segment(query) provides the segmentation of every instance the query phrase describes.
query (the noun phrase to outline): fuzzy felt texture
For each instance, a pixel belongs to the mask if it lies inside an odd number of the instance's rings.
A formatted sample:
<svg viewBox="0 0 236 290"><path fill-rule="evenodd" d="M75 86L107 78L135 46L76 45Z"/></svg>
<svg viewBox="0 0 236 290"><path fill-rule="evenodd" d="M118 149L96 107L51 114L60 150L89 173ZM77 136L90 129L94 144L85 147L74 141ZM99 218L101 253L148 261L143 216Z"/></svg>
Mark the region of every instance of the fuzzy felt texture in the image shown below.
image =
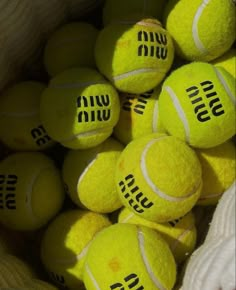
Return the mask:
<svg viewBox="0 0 236 290"><path fill-rule="evenodd" d="M108 289L115 285L127 288L132 285L139 287L143 286L144 289L172 289L176 278L176 265L172 254L167 244L158 233L151 229L143 226L139 226L128 224L117 224L106 228L97 235L90 246L85 262L84 273L84 282L87 290L101 289ZM159 287L160 284L163 288Z"/></svg>
<svg viewBox="0 0 236 290"><path fill-rule="evenodd" d="M183 58L192 61L210 61L224 54L232 45L235 40L235 6L232 0L209 0L205 1L201 0L196 0L192 1L190 6L188 0L172 0L167 3L164 20L165 26L173 38L177 54Z"/></svg>
<svg viewBox="0 0 236 290"><path fill-rule="evenodd" d="M201 166L196 154L186 143L172 136L155 133L137 139L128 144L122 153L117 163L116 178L116 183L122 203L129 208L135 213L142 217L155 222L166 222L181 217L191 210L196 203L199 197L202 185Z"/></svg>

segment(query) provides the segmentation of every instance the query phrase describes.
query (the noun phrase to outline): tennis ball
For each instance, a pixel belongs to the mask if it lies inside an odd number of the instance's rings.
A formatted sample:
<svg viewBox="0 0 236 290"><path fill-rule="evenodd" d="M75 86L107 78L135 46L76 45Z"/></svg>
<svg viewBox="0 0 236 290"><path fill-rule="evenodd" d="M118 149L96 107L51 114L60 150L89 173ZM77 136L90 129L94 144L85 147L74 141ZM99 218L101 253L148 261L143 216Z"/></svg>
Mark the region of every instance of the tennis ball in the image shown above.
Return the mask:
<svg viewBox="0 0 236 290"><path fill-rule="evenodd" d="M120 212L118 218L118 223L127 223L146 226L155 230L159 232L168 244L174 256L175 260L178 264L182 263L193 251L195 248L196 243L197 231L195 225L195 220L194 216L192 212L187 213L186 215L176 220L165 223L158 223L147 220L135 214L127 208L125 206Z"/></svg>
<svg viewBox="0 0 236 290"><path fill-rule="evenodd" d="M165 128L169 134L184 140L192 146L199 148L208 148L216 146L223 143L232 137L235 133L235 106L236 102L235 95L235 82L233 77L226 71L222 68L216 67L208 63L198 62L194 62L183 66L175 70L166 79L163 84L162 91L159 98L159 105L160 117Z"/></svg>
<svg viewBox="0 0 236 290"><path fill-rule="evenodd" d="M62 171L63 179L68 189L68 193L73 201L80 207L84 207L92 211L100 213L109 213L114 211L121 207L122 205L117 192L115 180L115 170L117 161L124 147L121 143L110 137L98 146L89 149L79 150L70 150L65 157Z"/></svg>
<svg viewBox="0 0 236 290"><path fill-rule="evenodd" d="M177 219L183 216L191 210L196 203L199 197L202 185L201 166L196 154L193 149L184 142L175 137L162 134L154 133L132 141L126 146L118 160L116 172L116 181L117 187L122 203L136 214L151 221L158 222L165 222Z"/></svg>
<svg viewBox="0 0 236 290"><path fill-rule="evenodd" d="M103 8L103 25L107 25L112 22L123 19L126 15L134 14L138 14L144 17L148 15L158 19L161 20L163 10L164 10L165 1L163 0L144 0L146 1L140 0L122 0L118 1L114 0L106 0L105 4Z"/></svg>
<svg viewBox="0 0 236 290"><path fill-rule="evenodd" d="M38 152L24 152L20 153L15 153L9 156L0 162L0 180L1 184L0 191L0 222L7 227L16 230L34 230L39 228L46 224L60 209L63 203L64 197L64 190L62 181L59 170L55 166L53 161L48 157L42 153Z"/></svg>
<svg viewBox="0 0 236 290"><path fill-rule="evenodd" d="M52 280L60 286L70 289L77 289L81 285L82 287L82 271L86 255L91 241L97 232L110 225L110 223L107 217L103 215L89 211L75 209L73 210L66 211L57 216L48 226L43 236L41 246L41 259Z"/></svg>
<svg viewBox="0 0 236 290"><path fill-rule="evenodd" d="M143 136L149 134L157 132L165 132L164 128L159 117L158 99L161 89L160 85L158 87L147 92L146 93L137 95L125 93L120 93L120 99L121 107L119 120L114 129L113 134L118 140L124 144L127 144L131 141L135 139Z"/></svg>
<svg viewBox="0 0 236 290"><path fill-rule="evenodd" d="M59 73L67 69L74 67L88 66L89 67L95 67L94 50L95 43L98 31L92 24L84 22L70 22L72 23L65 24L55 31L49 38L45 47L44 54L44 61L45 67L49 75L54 76Z"/></svg>
<svg viewBox="0 0 236 290"><path fill-rule="evenodd" d="M95 46L95 58L97 66L101 73L105 75L118 90L128 93L138 94L146 92L154 88L162 81L172 65L174 57L174 47L169 33L164 29L159 21L155 19L142 19L135 17L133 21L132 18L115 23L111 23L99 32Z"/></svg>
<svg viewBox="0 0 236 290"><path fill-rule="evenodd" d="M168 245L160 235L156 231L144 226L138 226L131 224L116 224L106 228L97 234L91 244L85 260L84 275L83 274L86 290L101 289L172 289L176 278L176 267L174 259Z"/></svg>
<svg viewBox="0 0 236 290"><path fill-rule="evenodd" d="M53 78L50 82L49 87L45 89L42 95L40 109L40 114L42 122L51 137L66 147L73 149L84 149L96 146L104 141L112 134L113 128L118 121L120 109L119 98L117 91L109 82L104 79L102 75L95 70L87 68L76 68L67 70Z"/></svg>
<svg viewBox="0 0 236 290"><path fill-rule="evenodd" d="M46 86L42 83L34 81L26 81L17 83L5 90L2 94L0 100L0 138L5 145L14 150L21 151L29 151L42 150L54 145L54 143L49 136L42 125L39 114L40 100L42 92Z"/></svg>
<svg viewBox="0 0 236 290"><path fill-rule="evenodd" d="M232 75L233 75L234 78L236 78L236 49L234 48L232 48L229 50L224 54L218 58L211 62L211 63L217 67L222 67Z"/></svg>
<svg viewBox="0 0 236 290"><path fill-rule="evenodd" d="M26 280L35 278L36 276L33 270L27 263L15 256L8 254L1 254L0 263L0 287L7 287L5 288L12 287L20 287L24 286Z"/></svg>
<svg viewBox="0 0 236 290"><path fill-rule="evenodd" d="M208 0L204 1L200 0L195 0L191 1L191 7L189 4L189 0L171 0L167 3L164 19L165 26L173 38L177 54L183 58L192 61L196 60L201 61L210 61L222 55L231 47L235 40L235 5L233 0Z"/></svg>
<svg viewBox="0 0 236 290"><path fill-rule="evenodd" d="M236 174L235 170L236 166L235 151L235 144L230 140L216 147L205 149L196 149L196 152L200 161L202 169L203 186L202 188L200 197L197 204L202 205L216 205L218 201L221 197L224 192L232 185L236 178Z"/></svg>

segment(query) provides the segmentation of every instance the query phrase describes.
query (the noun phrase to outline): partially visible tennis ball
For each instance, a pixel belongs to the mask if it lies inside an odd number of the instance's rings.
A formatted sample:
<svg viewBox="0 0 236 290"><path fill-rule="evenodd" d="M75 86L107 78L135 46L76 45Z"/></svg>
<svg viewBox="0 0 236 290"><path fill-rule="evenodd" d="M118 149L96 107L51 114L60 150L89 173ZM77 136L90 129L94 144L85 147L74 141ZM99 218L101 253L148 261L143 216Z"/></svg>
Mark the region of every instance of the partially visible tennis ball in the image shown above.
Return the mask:
<svg viewBox="0 0 236 290"><path fill-rule="evenodd" d="M81 150L70 150L65 157L62 170L63 179L68 189L68 193L73 201L79 206L81 206L98 213L110 213L116 210L122 206L116 187L115 176L116 163L124 147L121 143L112 138L109 138L99 145L93 148Z"/></svg>
<svg viewBox="0 0 236 290"><path fill-rule="evenodd" d="M166 223L158 223L147 220L135 214L127 208L125 206L120 212L118 218L118 223L129 223L133 224L146 226L151 228L159 232L168 244L174 256L177 263L180 264L192 253L195 248L197 235L197 231L195 225L195 220L194 216L192 212L187 213L186 215L176 220L170 221Z"/></svg>
<svg viewBox="0 0 236 290"><path fill-rule="evenodd" d="M74 67L79 67L84 66L95 67L94 50L95 43L98 31L92 24L84 22L71 22L60 27L50 36L45 47L44 54L44 62L47 72L52 76L62 72L67 69Z"/></svg>
<svg viewBox="0 0 236 290"><path fill-rule="evenodd" d="M236 149L234 144L231 140L224 143L215 147L206 149L196 149L196 152L200 161L202 169L203 186L202 188L200 197L197 203L199 205L216 205L218 201L221 197L224 192L232 185L236 178Z"/></svg>
<svg viewBox="0 0 236 290"><path fill-rule="evenodd" d="M164 11L165 0L118 0L120 1L114 0L106 0L105 4L103 8L103 24L106 25L112 22L121 20L122 19L127 15L134 14L138 14L142 16L143 17L147 16L156 18L160 20L161 21L163 9Z"/></svg>
<svg viewBox="0 0 236 290"><path fill-rule="evenodd" d="M22 151L29 151L43 150L55 144L48 135L41 122L39 112L41 95L46 86L42 83L34 81L26 81L17 83L7 89L1 94L0 101L0 138L5 145L13 150Z"/></svg>
<svg viewBox="0 0 236 290"><path fill-rule="evenodd" d="M164 289L172 290L176 279L176 267L174 259L168 245L160 235L154 230L144 226L138 226L130 224L116 224L106 228L97 234L91 244L85 261L84 274L84 282L87 290L100 289Z"/></svg>
<svg viewBox="0 0 236 290"><path fill-rule="evenodd" d="M236 133L235 118L235 106L236 102L235 93L235 79L225 69L203 62L193 62L177 69L170 74L165 80L162 87L162 91L159 98L159 107L160 115L163 125L169 134L184 140L192 146L199 148L208 148L216 146L223 143L232 137Z"/></svg>
<svg viewBox="0 0 236 290"><path fill-rule="evenodd" d="M236 78L236 49L234 48L232 48L229 50L224 54L218 58L211 62L211 63L217 67L222 67L232 75Z"/></svg>
<svg viewBox="0 0 236 290"><path fill-rule="evenodd" d="M133 21L131 18L110 24L100 31L98 35L95 47L95 58L97 66L101 73L105 75L118 90L123 92L137 94L146 92L154 88L162 81L172 65L174 57L174 48L170 34L164 29L159 21L155 19L142 19L135 17Z"/></svg>
<svg viewBox="0 0 236 290"><path fill-rule="evenodd" d="M15 256L8 254L1 254L0 261L0 287L10 288L13 287L22 287L26 284L25 283L27 280L35 278L36 276L33 270L27 263Z"/></svg>
<svg viewBox="0 0 236 290"><path fill-rule="evenodd" d="M114 129L113 133L116 138L124 144L127 144L131 141L135 139L143 136L149 134L157 132L166 132L161 122L159 114L158 100L161 89L160 86L143 94L135 95L131 94L121 93L120 96L121 107L119 120Z"/></svg>
<svg viewBox="0 0 236 290"><path fill-rule="evenodd" d="M231 47L235 40L235 24L236 26L235 17L235 3L231 0L204 0L206 1L196 0L191 1L191 5L189 5L189 0L171 0L167 3L164 19L165 26L173 38L175 45L177 54L186 59L192 61L198 60L199 61L210 61L222 55Z"/></svg>
<svg viewBox="0 0 236 290"><path fill-rule="evenodd" d="M48 132L49 136L66 147L74 149L84 149L96 146L104 141L112 134L113 128L118 121L120 109L119 96L115 89L100 73L93 69L85 68L75 68L67 70L53 78L50 82L49 86L44 91L42 95L40 109L40 114L42 122Z"/></svg>
<svg viewBox="0 0 236 290"><path fill-rule="evenodd" d="M43 236L41 247L41 259L52 280L60 286L67 287L70 289L76 290L82 283L82 273L85 259L90 243L96 234L105 227L109 226L110 223L107 217L103 215L89 211L79 210L70 210L62 213L55 218L48 226Z"/></svg>
<svg viewBox="0 0 236 290"><path fill-rule="evenodd" d="M42 153L36 152L23 152L10 155L0 162L0 180L1 184L0 207L0 221L7 227L13 229L26 231L27 230L34 230L39 228L46 224L61 208L64 200L64 190L61 176L53 161L48 157Z"/></svg>
<svg viewBox="0 0 236 290"><path fill-rule="evenodd" d="M153 133L130 142L125 148L118 160L116 172L116 181L117 187L122 203L136 214L151 221L158 222L165 222L177 219L183 216L191 210L196 203L199 197L202 185L201 168L200 163L195 152L184 142L175 137L163 134Z"/></svg>

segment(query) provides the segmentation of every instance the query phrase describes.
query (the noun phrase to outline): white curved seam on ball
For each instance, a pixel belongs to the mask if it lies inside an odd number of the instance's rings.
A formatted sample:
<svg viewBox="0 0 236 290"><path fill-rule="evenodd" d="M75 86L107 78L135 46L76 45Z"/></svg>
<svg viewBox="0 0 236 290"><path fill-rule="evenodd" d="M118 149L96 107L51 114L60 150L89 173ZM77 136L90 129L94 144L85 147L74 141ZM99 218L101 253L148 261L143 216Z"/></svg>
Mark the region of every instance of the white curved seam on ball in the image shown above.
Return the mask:
<svg viewBox="0 0 236 290"><path fill-rule="evenodd" d="M32 204L32 194L34 185L38 177L40 176L41 172L42 172L51 168L52 167L47 167L43 168L33 176L33 177L30 184L29 185L28 190L26 194L26 203L28 210L29 213L34 221L38 220L37 219L37 218L34 213L33 211Z"/></svg>
<svg viewBox="0 0 236 290"><path fill-rule="evenodd" d="M197 190L201 184L201 180L198 182L196 184L193 188L191 192L186 195L179 197L175 197L168 195L160 190L153 182L149 176L146 164L146 155L148 151L153 144L157 142L161 139L165 138L168 136L164 136L159 138L151 141L147 144L142 153L141 158L140 165L142 174L145 180L149 186L153 191L155 193L161 198L162 198L165 200L172 202L176 202L183 201L188 198L195 194Z"/></svg>
<svg viewBox="0 0 236 290"><path fill-rule="evenodd" d="M19 113L7 112L0 112L0 116L15 117L29 117L37 115L39 115L39 114L38 110L37 112L23 112Z"/></svg>
<svg viewBox="0 0 236 290"><path fill-rule="evenodd" d="M92 160L83 171L81 175L79 176L77 184L76 190L78 193L78 189L80 184L85 176L89 170L93 165L96 160L96 156L95 159Z"/></svg>
<svg viewBox="0 0 236 290"><path fill-rule="evenodd" d="M89 81L91 82L78 83L74 83L58 84L51 84L50 83L49 88L62 89L63 89L80 88L89 86L91 85L106 84L109 82L105 81L101 81L97 82Z"/></svg>
<svg viewBox="0 0 236 290"><path fill-rule="evenodd" d="M119 222L123 223L127 223L133 216L134 218L134 215L135 214L131 213L121 221Z"/></svg>
<svg viewBox="0 0 236 290"><path fill-rule="evenodd" d="M72 135L72 136L66 139L60 140L57 141L61 143L69 142L75 139L86 137L88 137L96 134L100 132L104 132L104 133L108 131L112 131L110 127L98 129L97 130L93 130L86 132Z"/></svg>
<svg viewBox="0 0 236 290"><path fill-rule="evenodd" d="M200 38L199 34L198 25L200 17L201 17L204 10L210 2L212 0L203 0L201 4L198 8L193 20L192 30L192 34L195 45L202 54L207 54L208 52L208 51L205 47Z"/></svg>
<svg viewBox="0 0 236 290"><path fill-rule="evenodd" d="M133 76L137 75L141 73L145 73L158 72L165 73L164 70L157 69L151 68L141 68L143 69L139 69L127 72L120 75L115 76L111 79L114 81L117 81L122 80L131 76Z"/></svg>
<svg viewBox="0 0 236 290"><path fill-rule="evenodd" d="M145 249L145 241L143 232L139 229L138 230L138 240L140 251L141 256L145 266L146 270L149 275L150 278L155 285L159 290L166 290L159 280L158 279L153 272L148 260L148 257L146 256Z"/></svg>
<svg viewBox="0 0 236 290"><path fill-rule="evenodd" d="M213 68L215 72L217 77L227 93L227 94L230 98L233 104L236 105L236 97L230 89L226 81L225 80L225 79L218 69L215 67L213 67Z"/></svg>
<svg viewBox="0 0 236 290"><path fill-rule="evenodd" d="M96 290L101 290L101 289L98 284L98 283L92 273L87 263L86 262L85 269L85 270L88 274L92 282L94 287L95 287Z"/></svg>
<svg viewBox="0 0 236 290"><path fill-rule="evenodd" d="M204 196L200 197L202 196L200 196L199 200L206 200L211 198L215 198L220 196L224 193L220 193L216 194L211 194Z"/></svg>
<svg viewBox="0 0 236 290"><path fill-rule="evenodd" d="M176 240L172 246L170 247L172 251L174 251L182 239L189 233L193 230L194 226L191 226L191 227L182 232L176 239Z"/></svg>
<svg viewBox="0 0 236 290"><path fill-rule="evenodd" d="M188 144L190 141L190 130L187 118L183 109L175 93L170 86L166 86L165 85L164 90L166 90L170 97L177 112L180 119L181 120L184 127L185 133L185 137Z"/></svg>
<svg viewBox="0 0 236 290"><path fill-rule="evenodd" d="M155 101L155 102L153 114L152 126L152 130L154 133L158 132L158 127L159 115L159 111L158 100Z"/></svg>
<svg viewBox="0 0 236 290"><path fill-rule="evenodd" d="M151 27L158 28L156 27L161 27L163 26L159 23L154 22L156 23L151 22L139 21L138 22L134 20L125 20L117 22L117 24L126 25L135 25L133 24L147 27Z"/></svg>

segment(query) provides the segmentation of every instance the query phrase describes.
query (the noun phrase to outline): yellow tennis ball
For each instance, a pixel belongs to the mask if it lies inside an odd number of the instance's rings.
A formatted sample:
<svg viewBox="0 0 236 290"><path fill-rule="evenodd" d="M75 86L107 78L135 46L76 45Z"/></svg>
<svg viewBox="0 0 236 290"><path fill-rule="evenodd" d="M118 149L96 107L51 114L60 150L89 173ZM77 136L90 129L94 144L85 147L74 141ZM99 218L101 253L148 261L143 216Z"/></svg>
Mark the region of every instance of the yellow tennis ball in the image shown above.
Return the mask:
<svg viewBox="0 0 236 290"><path fill-rule="evenodd" d="M210 63L214 64L217 67L222 67L230 73L235 79L236 77L236 49L234 48L232 48L229 50L224 54Z"/></svg>
<svg viewBox="0 0 236 290"><path fill-rule="evenodd" d="M36 276L33 270L26 262L19 258L15 256L8 254L1 254L0 261L0 287L10 288L13 287L22 287L26 284L25 283L27 280L35 278Z"/></svg>
<svg viewBox="0 0 236 290"><path fill-rule="evenodd" d="M73 201L80 207L84 207L95 212L102 213L109 213L119 209L122 205L117 192L115 180L115 170L117 161L124 147L121 143L110 137L101 144L93 148L81 150L72 150L68 152L64 160L62 171L64 181L68 189L68 193Z"/></svg>
<svg viewBox="0 0 236 290"><path fill-rule="evenodd" d="M34 230L39 228L46 224L60 209L62 206L64 198L64 189L60 173L51 159L42 153L36 152L23 152L10 155L0 163L0 178L1 182L0 193L0 220L6 227L18 230Z"/></svg>
<svg viewBox="0 0 236 290"><path fill-rule="evenodd" d="M41 95L46 86L42 83L34 81L18 82L3 92L0 99L0 138L5 145L14 150L20 151L28 151L43 150L55 144L48 135L41 122L39 112Z"/></svg>
<svg viewBox="0 0 236 290"><path fill-rule="evenodd" d="M236 133L235 120L235 106L236 102L235 93L235 80L229 73L222 68L216 67L208 63L200 62L195 62L183 66L175 70L166 79L163 84L162 91L159 98L159 106L160 116L163 124L168 133L185 141L194 147L201 148L208 148L216 146L231 138Z"/></svg>
<svg viewBox="0 0 236 290"><path fill-rule="evenodd" d="M165 1L163 0L144 0L146 1L140 0L122 0L118 1L114 0L106 0L105 4L103 8L103 24L106 25L114 21L120 20L124 18L124 16L132 14L138 14L144 17L148 15L148 16L156 18L160 20L161 20L162 16L162 13L164 9Z"/></svg>
<svg viewBox="0 0 236 290"><path fill-rule="evenodd" d="M202 61L210 61L222 55L231 47L235 40L235 5L233 0L208 0L204 1L200 0L195 0L191 1L191 5L189 5L189 0L171 0L167 3L164 19L165 17L165 26L173 38L174 40L177 54L183 58L191 61L195 60Z"/></svg>
<svg viewBox="0 0 236 290"><path fill-rule="evenodd" d="M40 109L40 114L42 122L51 137L66 147L73 149L84 149L96 146L104 141L112 134L113 128L118 121L120 109L119 97L117 92L113 86L99 73L95 70L87 68L74 68L63 72L52 79L48 87L44 91L42 95Z"/></svg>
<svg viewBox="0 0 236 290"><path fill-rule="evenodd" d="M176 267L174 259L168 245L156 231L144 226L138 226L130 224L116 224L106 228L97 234L91 244L85 261L84 274L84 282L87 290L100 289L160 289L166 289L171 290L174 285L176 278Z"/></svg>
<svg viewBox="0 0 236 290"><path fill-rule="evenodd" d="M136 95L124 93L120 93L120 99L121 107L119 120L114 129L113 134L116 138L124 144L127 144L131 141L135 139L143 136L149 134L157 132L166 132L161 122L159 114L158 100L161 89L160 86L147 92L142 94Z"/></svg>
<svg viewBox="0 0 236 290"><path fill-rule="evenodd" d="M216 205L218 201L221 197L224 192L232 185L236 178L236 174L235 170L236 166L236 160L235 155L236 151L234 143L232 141L228 141L213 148L203 149L196 149L196 152L200 161L202 169L203 186L202 188L200 197L197 204L202 205Z"/></svg>
<svg viewBox="0 0 236 290"><path fill-rule="evenodd" d="M60 286L67 287L70 289L77 289L82 283L82 272L85 258L91 241L97 233L105 227L109 226L110 223L107 217L103 215L89 211L81 210L70 210L62 213L55 218L48 226L43 236L41 247L41 259L52 280Z"/></svg>
<svg viewBox="0 0 236 290"><path fill-rule="evenodd" d="M125 206L120 212L118 218L118 223L129 223L133 224L146 226L151 228L159 232L168 244L174 256L177 263L180 264L192 253L195 248L197 235L197 231L195 225L195 220L194 216L192 212L187 213L186 215L176 220L165 223L158 223L147 220L135 214L127 208Z"/></svg>
<svg viewBox="0 0 236 290"><path fill-rule="evenodd" d="M74 67L88 66L89 67L95 67L94 50L95 43L98 31L92 24L84 22L71 22L63 25L54 32L52 34L49 38L45 47L44 54L44 61L45 67L50 76L54 76L59 73L67 69Z"/></svg>
<svg viewBox="0 0 236 290"><path fill-rule="evenodd" d="M95 47L95 58L97 66L101 73L105 75L118 90L129 93L137 94L146 92L157 86L164 78L171 66L174 58L174 47L169 33L164 29L159 21L155 19L141 19L135 20L125 20L110 24L100 31L98 35Z"/></svg>
<svg viewBox="0 0 236 290"><path fill-rule="evenodd" d="M155 222L167 222L181 217L190 211L196 203L200 194L202 182L200 163L194 150L185 143L177 138L163 134L155 133L142 137L130 142L122 152L117 164L116 175L116 181L117 187L122 203L136 214L142 217Z"/></svg>

